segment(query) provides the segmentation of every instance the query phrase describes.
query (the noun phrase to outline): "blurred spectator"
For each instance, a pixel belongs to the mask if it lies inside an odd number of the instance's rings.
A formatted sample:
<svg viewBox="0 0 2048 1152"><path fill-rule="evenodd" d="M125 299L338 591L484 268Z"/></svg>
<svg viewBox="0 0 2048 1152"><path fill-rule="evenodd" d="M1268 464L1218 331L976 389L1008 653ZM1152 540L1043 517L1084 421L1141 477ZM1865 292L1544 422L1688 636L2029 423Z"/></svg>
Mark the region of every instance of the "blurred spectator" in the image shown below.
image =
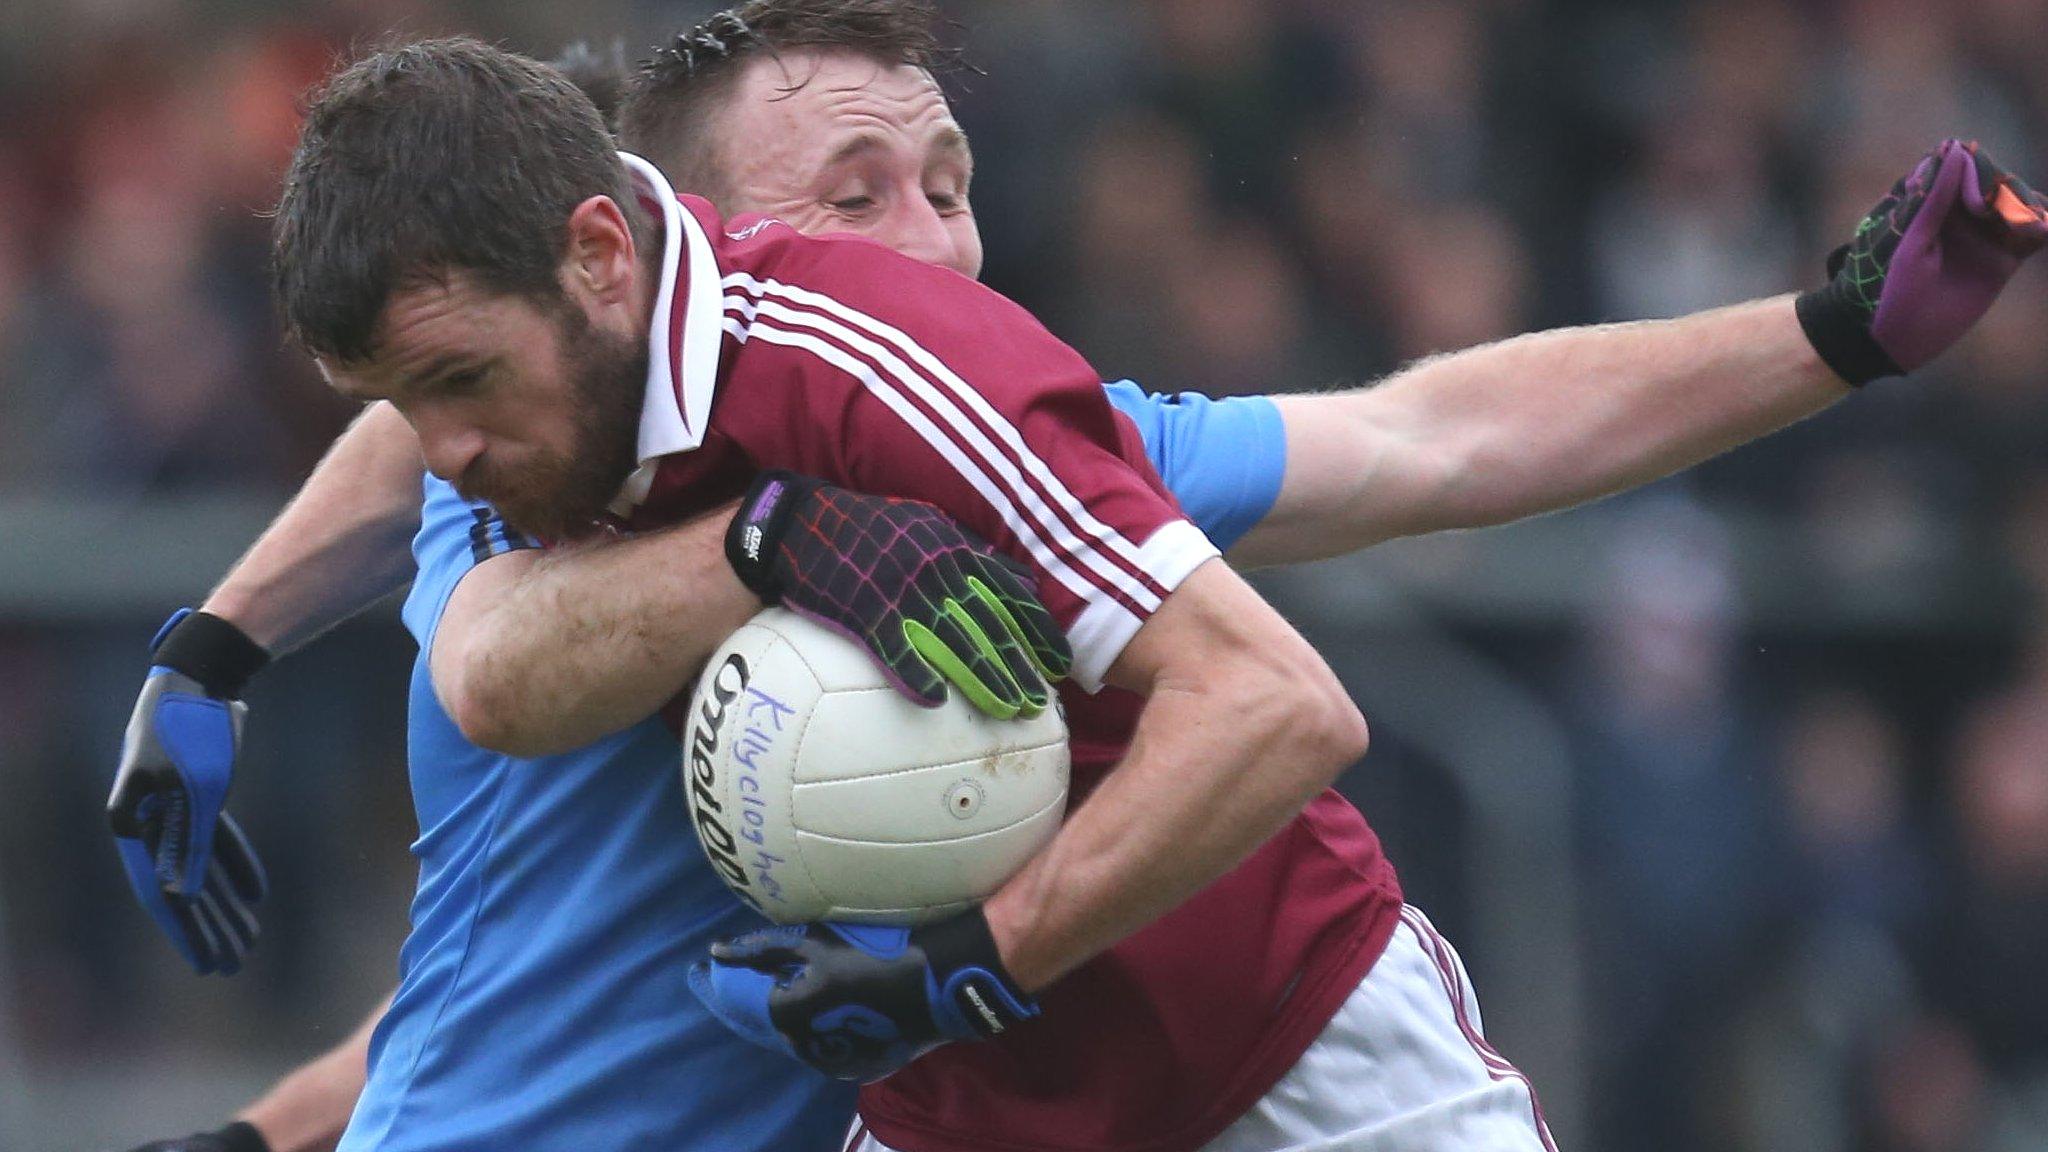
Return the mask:
<svg viewBox="0 0 2048 1152"><path fill-rule="evenodd" d="M1800 927L1834 923L1867 926L1903 944L1915 936L1935 894L1922 831L1910 821L1905 739L1896 722L1865 695L1837 689L1808 699L1793 715L1780 752L1786 819L1793 852L1786 895Z"/></svg>
<svg viewBox="0 0 2048 1152"><path fill-rule="evenodd" d="M1769 182L1761 124L1733 117L1733 110L1688 104L1685 111L1654 127L1641 169L1612 185L1594 217L1592 251L1602 317L1618 319L1673 316L1770 294L1797 280L1792 262L1797 248L1786 205L1777 199Z"/></svg>
<svg viewBox="0 0 2048 1152"><path fill-rule="evenodd" d="M1866 1090L1869 1107L1866 1146L1871 1152L1993 1152L1990 1112L1993 1089L1982 1061L1969 1036L1949 1020L1921 1016L1902 1027L1873 1053Z"/></svg>
<svg viewBox="0 0 2048 1152"><path fill-rule="evenodd" d="M2048 956L2048 695L2030 686L1979 705L1967 718L1955 742L1948 780L1955 821L1957 871L1926 949L1927 977L1931 995L1981 1044L1987 1066L2004 1076L2048 1076L2048 986L2040 978L2042 959Z"/></svg>
<svg viewBox="0 0 2048 1152"><path fill-rule="evenodd" d="M1571 679L1570 713L1581 738L1581 810L1587 915L1594 929L1594 1029L1600 1054L1591 1080L1601 1147L1708 1147L1702 1075L1726 1020L1723 1006L1777 894L1780 853L1772 835L1762 749L1749 702L1739 697L1733 655L1742 620L1724 532L1709 514L1677 499L1652 496L1618 514L1608 539L1601 607L1586 623L1581 660Z"/></svg>

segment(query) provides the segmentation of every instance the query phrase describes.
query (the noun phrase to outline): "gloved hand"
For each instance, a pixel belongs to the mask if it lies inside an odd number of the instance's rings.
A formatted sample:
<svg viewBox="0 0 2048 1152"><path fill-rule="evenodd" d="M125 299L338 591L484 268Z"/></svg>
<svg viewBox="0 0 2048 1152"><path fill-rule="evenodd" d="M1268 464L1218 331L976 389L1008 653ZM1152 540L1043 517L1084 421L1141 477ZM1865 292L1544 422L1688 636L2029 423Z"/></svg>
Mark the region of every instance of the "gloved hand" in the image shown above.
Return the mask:
<svg viewBox="0 0 2048 1152"><path fill-rule="evenodd" d="M257 937L253 907L268 890L264 872L244 834L221 809L237 758L246 706L237 698L248 679L268 661L267 653L226 620L182 609L171 617L152 643L153 662L129 722L118 770L108 802L108 817L129 881L141 903L198 973L234 974Z"/></svg>
<svg viewBox="0 0 2048 1152"><path fill-rule="evenodd" d="M1829 367L1851 385L1914 370L1952 346L1985 312L2023 261L2048 243L2048 201L2017 178L2006 173L1973 144L1951 139L1924 158L1860 223L1854 237L1828 257L1829 284L1799 296L1795 309L1806 335Z"/></svg>
<svg viewBox="0 0 2048 1152"><path fill-rule="evenodd" d="M1066 639L1022 576L937 509L921 502L855 493L785 471L769 471L757 478L731 522L726 539L726 556L744 584L761 596L822 623L864 644L903 693L928 706L943 704L949 681L983 712L1000 719L1040 713L1050 700L1049 682L1065 676L1073 659Z"/></svg>
<svg viewBox="0 0 2048 1152"><path fill-rule="evenodd" d="M943 1043L993 1038L1040 1011L1005 972L982 913L978 910L915 929L829 923L767 928L712 945L710 959L693 965L688 978L693 991L725 1025L756 1044L792 1055L831 1077L873 1083Z"/></svg>
<svg viewBox="0 0 2048 1152"><path fill-rule="evenodd" d="M237 1121L215 1132L195 1134L178 1139L158 1141L137 1147L131 1152L272 1152L268 1142L255 1127L245 1122Z"/></svg>

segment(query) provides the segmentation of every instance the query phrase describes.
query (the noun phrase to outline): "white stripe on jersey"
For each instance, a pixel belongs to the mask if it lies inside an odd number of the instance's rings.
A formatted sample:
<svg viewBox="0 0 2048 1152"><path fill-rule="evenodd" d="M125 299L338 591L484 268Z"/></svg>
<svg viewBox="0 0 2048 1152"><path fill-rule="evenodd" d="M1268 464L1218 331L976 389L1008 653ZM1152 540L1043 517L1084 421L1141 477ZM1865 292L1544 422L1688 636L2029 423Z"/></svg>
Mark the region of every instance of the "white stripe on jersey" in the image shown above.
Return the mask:
<svg viewBox="0 0 2048 1152"><path fill-rule="evenodd" d="M759 339L772 344L805 350L857 379L922 437L978 491L1038 562L1076 596L1090 602L1104 594L1043 541L1032 524L1025 521L1005 490L897 389L882 379L873 366L815 335L783 329L753 316L745 324L728 317L726 326L739 340Z"/></svg>
<svg viewBox="0 0 2048 1152"><path fill-rule="evenodd" d="M734 272L721 282L725 288L787 301L821 311L890 344L924 371L922 376L867 341L854 345L893 371L948 420L1008 481L1062 547L1077 555L1100 578L1107 578L1148 612L1156 610L1159 599L1121 567L1096 552L1104 547L1143 572L1138 546L1094 516L1027 444L1012 422L938 358L900 330L818 292ZM1009 458L988 443L977 424L958 409L963 404L973 411L1088 539L1081 541L1017 474ZM779 318L829 331L830 320L813 313L778 314Z"/></svg>
<svg viewBox="0 0 2048 1152"><path fill-rule="evenodd" d="M1083 611L1068 630L1076 652L1075 679L1091 691L1099 687L1110 665L1161 598L1068 528L1025 481L1014 463L942 392L894 353L830 318L770 300L727 295L723 329L741 342L757 336L772 344L807 351L856 379L911 427L981 495L1039 564L1084 603ZM960 380L985 417L1061 505L1081 508L1079 522L1108 538L1148 580L1169 591L1217 551L1198 530L1185 522L1168 523L1140 548L1094 517L1024 442L1009 420ZM774 284L737 273L726 278L728 287L769 289ZM913 355L936 365L938 361L900 332L870 320L910 347ZM905 395L907 389L938 415L937 423ZM1119 599L1117 591L1141 608L1136 614ZM833 337L835 344L796 327ZM837 311L862 316L833 301Z"/></svg>

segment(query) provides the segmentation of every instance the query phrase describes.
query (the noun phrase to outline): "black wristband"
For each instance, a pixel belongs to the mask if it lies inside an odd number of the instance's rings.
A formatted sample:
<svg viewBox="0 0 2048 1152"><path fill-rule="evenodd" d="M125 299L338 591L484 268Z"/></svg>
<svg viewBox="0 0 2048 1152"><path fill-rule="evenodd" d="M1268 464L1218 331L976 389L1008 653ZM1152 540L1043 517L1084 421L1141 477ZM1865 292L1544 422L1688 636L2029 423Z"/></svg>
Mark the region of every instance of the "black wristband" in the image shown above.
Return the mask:
<svg viewBox="0 0 2048 1152"><path fill-rule="evenodd" d="M212 696L228 699L238 698L250 679L270 662L269 653L228 620L203 612L192 612L170 629L153 651L153 662L190 677Z"/></svg>
<svg viewBox="0 0 2048 1152"><path fill-rule="evenodd" d="M774 602L780 599L781 587L773 572L773 560L780 540L801 501L824 482L780 469L761 473L751 485L729 525L725 538L725 552L729 563L742 583L766 601Z"/></svg>
<svg viewBox="0 0 2048 1152"><path fill-rule="evenodd" d="M1025 1018L1008 1010L1008 998L1022 998L1029 1012L1031 1002L1005 967L983 912L977 907L964 914L913 929L910 939L924 952L929 968L943 984L954 973L970 968L985 971L1001 984L1003 994L977 997L973 1003L960 1005L962 1015L986 1036L998 1035Z"/></svg>
<svg viewBox="0 0 2048 1152"><path fill-rule="evenodd" d="M260 1131L248 1122L238 1120L214 1133L224 1152L273 1152L269 1144Z"/></svg>
<svg viewBox="0 0 2048 1152"><path fill-rule="evenodd" d="M1829 368L1849 385L1858 386L1882 377L1902 375L1903 371L1877 343L1868 328L1868 317L1845 298L1838 282L1832 281L1824 287L1802 293L1795 299L1795 313L1806 337Z"/></svg>

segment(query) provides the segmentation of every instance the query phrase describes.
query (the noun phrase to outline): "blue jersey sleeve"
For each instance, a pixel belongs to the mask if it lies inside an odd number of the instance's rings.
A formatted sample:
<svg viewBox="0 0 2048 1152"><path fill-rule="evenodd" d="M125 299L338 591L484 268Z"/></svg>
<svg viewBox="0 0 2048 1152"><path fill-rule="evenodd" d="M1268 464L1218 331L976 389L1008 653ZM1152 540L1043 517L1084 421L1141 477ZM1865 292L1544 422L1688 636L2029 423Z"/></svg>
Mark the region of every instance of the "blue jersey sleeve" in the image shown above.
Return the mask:
<svg viewBox="0 0 2048 1152"><path fill-rule="evenodd" d="M1112 403L1138 425L1149 459L1192 520L1218 548L1226 551L1272 509L1285 473L1286 441L1283 422L1275 405L1267 397L1238 397L1216 400L1194 392L1170 396L1144 392L1136 383L1126 380L1104 384Z"/></svg>
<svg viewBox="0 0 2048 1152"><path fill-rule="evenodd" d="M421 526L413 547L418 573L401 615L423 652L430 650L442 613L457 584L475 566L492 557L513 551L538 547L538 542L512 528L487 504L464 499L448 483L430 475L425 478Z"/></svg>

